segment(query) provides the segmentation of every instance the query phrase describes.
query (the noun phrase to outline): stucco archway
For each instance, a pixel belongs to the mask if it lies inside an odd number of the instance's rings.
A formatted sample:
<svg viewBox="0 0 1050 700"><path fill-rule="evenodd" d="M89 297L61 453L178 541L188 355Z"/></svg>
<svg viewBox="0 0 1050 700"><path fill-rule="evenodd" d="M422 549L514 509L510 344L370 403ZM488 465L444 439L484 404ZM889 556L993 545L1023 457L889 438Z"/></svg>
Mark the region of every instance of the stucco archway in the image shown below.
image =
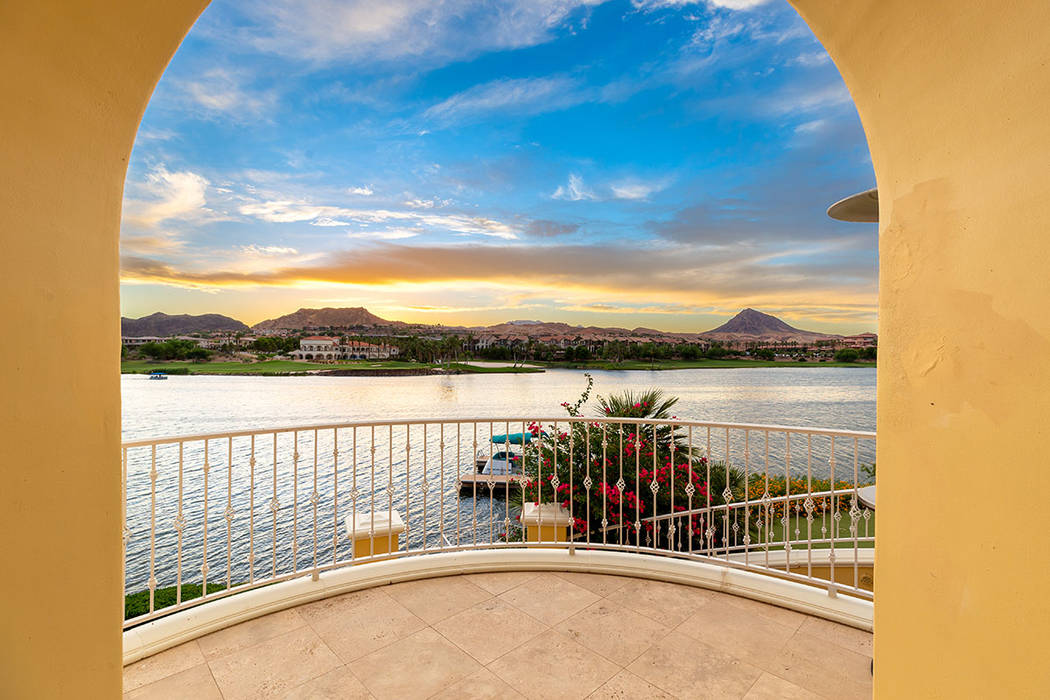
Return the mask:
<svg viewBox="0 0 1050 700"><path fill-rule="evenodd" d="M879 184L881 229L879 423L881 464L876 624L876 694L890 698L906 688L911 696L1050 694L1050 672L1043 663L1043 632L1050 623L1046 578L1050 565L1039 503L1025 504L1024 495L1046 493L1050 477L1036 468L1016 489L1002 469L1044 463L1045 418L1050 408L1050 372L1029 369L1050 355L1046 219L1050 212L1046 159L1050 142L1045 116L1050 98L1050 4L1035 2L872 0L791 0L835 60L856 102L869 142ZM0 521L6 562L17 562L17 572L0 577L4 614L0 689L17 698L72 694L114 697L120 692L120 540L118 330L118 236L123 178L141 114L168 60L206 2L144 3L138 0L15 0L0 7L0 209L4 217L0 285L7 318L20 337L1 349ZM58 346L22 342L58 330L78 349L75 355Z"/></svg>

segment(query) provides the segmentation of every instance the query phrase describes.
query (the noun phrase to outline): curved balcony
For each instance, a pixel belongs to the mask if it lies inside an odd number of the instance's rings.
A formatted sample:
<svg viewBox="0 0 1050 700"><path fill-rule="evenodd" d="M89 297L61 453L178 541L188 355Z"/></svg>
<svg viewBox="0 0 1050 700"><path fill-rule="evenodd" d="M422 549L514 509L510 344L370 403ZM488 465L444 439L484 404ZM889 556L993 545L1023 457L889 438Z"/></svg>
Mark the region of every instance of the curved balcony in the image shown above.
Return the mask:
<svg viewBox="0 0 1050 700"><path fill-rule="evenodd" d="M824 695L832 677L845 695L868 687L856 671L857 657L820 671L845 646L870 645L874 515L859 497L867 467L875 462L875 434L866 432L650 419L561 417L331 424L134 441L123 445L125 507L125 664L130 686L159 687L165 678L207 663L218 682L204 639L262 639L291 619L307 623L301 634L317 636L335 666L293 684L298 670L270 681L283 692L332 672L331 683L361 681L373 695L396 695L381 677L406 675L396 666L365 679L355 651L339 652L321 632L320 611L375 606L335 626L362 626L362 634L387 635L384 607L391 598L424 624L408 633L391 633L389 644L422 645L417 651L440 660L453 647L470 659L426 686L430 695L464 681L467 666L478 683L496 678L526 695L537 695L455 641L455 632L438 624L481 606L477 623L461 620L467 635L492 606L510 605L494 624L511 638L532 620L543 628L516 647L525 656L572 642L613 666L591 692L610 683L651 683L638 661L602 652L603 640L621 633L593 624L572 638L570 621L604 607L662 624L649 651L725 627L743 637L725 636L728 670L744 663L759 671L741 692L730 692L741 697L753 687L783 696L787 682ZM686 616L670 624L660 616L684 604L715 615L683 627ZM795 678L783 666L797 644L814 651L793 667L809 669ZM517 602L481 582L502 577L524 596ZM748 657L749 638L777 639L761 659ZM164 659L183 658L199 661L167 674L149 668L179 668ZM793 620L791 635L758 619ZM612 601L606 588L632 592ZM672 697L686 691L653 684ZM546 620L544 606L560 612ZM717 638L699 640L718 649Z"/></svg>

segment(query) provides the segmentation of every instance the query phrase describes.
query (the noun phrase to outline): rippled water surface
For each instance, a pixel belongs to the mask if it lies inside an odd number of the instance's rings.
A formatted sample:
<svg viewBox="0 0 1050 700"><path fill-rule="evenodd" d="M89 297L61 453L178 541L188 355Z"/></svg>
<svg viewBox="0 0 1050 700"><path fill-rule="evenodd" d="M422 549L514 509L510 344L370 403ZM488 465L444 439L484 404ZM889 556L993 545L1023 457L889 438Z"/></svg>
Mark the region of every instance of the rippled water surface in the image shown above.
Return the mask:
<svg viewBox="0 0 1050 700"><path fill-rule="evenodd" d="M211 581L236 583L310 568L316 559L321 566L348 558L349 543L342 537L344 519L357 513L399 511L410 524L404 540L413 547L492 540L514 517L505 500L461 494L455 486L458 473L474 464L473 423L406 427L293 433L257 438L215 439L127 451L127 589L143 589L152 572L161 587L179 580L201 582L205 564ZM155 382L140 374L122 377L124 440L361 421L412 419L554 418L565 415L560 403L575 401L587 383L581 371L556 370L543 373L389 377L327 377L175 376ZM674 412L681 419L873 431L875 427L875 370L871 368L777 368L594 372L594 395L658 387L681 399ZM829 464L827 440L792 438L790 470L825 474ZM752 460L767 457L769 468L780 474L787 463L784 436L775 434L767 453L760 437L751 437ZM735 431L732 449L724 451L719 434L711 445L713 458L745 463L743 431ZM491 433L518 432L522 424L479 425L477 443L484 447ZM841 470L851 470L850 439L838 447ZM874 443L860 443L859 462L874 461ZM811 447L816 456L807 463L804 456Z"/></svg>
<svg viewBox="0 0 1050 700"><path fill-rule="evenodd" d="M165 436L324 423L407 418L563 416L562 401L574 402L586 384L581 371L554 370L535 374L492 374L391 377L333 377L171 376L165 381L150 381L143 375L123 375L123 433L126 440ZM789 367L658 371L594 371L594 395L659 387L680 398L676 413L682 419L866 430L875 430L875 369Z"/></svg>

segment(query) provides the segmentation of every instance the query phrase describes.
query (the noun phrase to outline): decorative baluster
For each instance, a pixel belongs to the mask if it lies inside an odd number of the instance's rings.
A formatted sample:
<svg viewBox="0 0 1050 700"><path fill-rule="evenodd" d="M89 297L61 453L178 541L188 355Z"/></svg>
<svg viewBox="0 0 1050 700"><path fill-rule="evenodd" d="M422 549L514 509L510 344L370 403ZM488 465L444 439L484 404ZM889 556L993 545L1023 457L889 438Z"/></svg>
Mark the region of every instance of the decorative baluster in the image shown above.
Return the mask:
<svg viewBox="0 0 1050 700"><path fill-rule="evenodd" d="M750 546L751 542L750 531L750 429L744 428L745 442L745 471L744 494L744 530L743 539L745 559L745 566L750 566Z"/></svg>
<svg viewBox="0 0 1050 700"><path fill-rule="evenodd" d="M130 539L130 531L127 524L127 489L128 467L128 448L123 447L121 451L121 481L122 491L121 495L122 537L122 597L126 597L127 593L126 589L127 581L127 550Z"/></svg>
<svg viewBox="0 0 1050 700"><path fill-rule="evenodd" d="M770 510L769 471L769 430L764 431L764 489L762 497L762 522L760 530L764 528L764 535L762 538L764 547L765 567L769 569L769 549L771 537L771 514Z"/></svg>
<svg viewBox="0 0 1050 700"><path fill-rule="evenodd" d="M181 440L178 444L178 475L177 498L177 514L173 524L177 534L177 555L176 578L176 606L180 606L182 601L182 555L183 533L185 526L185 520L183 516L183 481L184 459L184 444Z"/></svg>
<svg viewBox="0 0 1050 700"><path fill-rule="evenodd" d="M575 499L574 484L574 445L575 423L570 420L567 424L567 428L569 441L568 451L569 463L569 487L568 491L569 515L570 520L567 532L570 551L574 551L573 545L575 537L575 518L574 503Z"/></svg>
<svg viewBox="0 0 1050 700"><path fill-rule="evenodd" d="M227 492L227 502L224 516L227 526L226 538L227 550L227 574L226 587L228 591L232 586L232 524L235 514L232 504L233 460L233 437L229 436L227 445L228 457Z"/></svg>
<svg viewBox="0 0 1050 700"><path fill-rule="evenodd" d="M807 532L807 577L812 579L812 560L813 546L812 541L813 511L815 506L812 496L812 434L807 433L807 473L806 496L803 502L803 508L806 512Z"/></svg>
<svg viewBox="0 0 1050 700"><path fill-rule="evenodd" d="M591 505L590 490L593 484L593 480L591 476L592 466L590 431L591 425L590 420L584 423L584 434L586 446L585 465L583 484L586 496L586 522L585 539L587 544L591 544L591 532L590 528L591 520Z"/></svg>
<svg viewBox="0 0 1050 700"><path fill-rule="evenodd" d="M706 464L706 509L707 525L704 533L707 541L707 554L714 554L714 513L712 509L711 498L711 464L712 450L711 452L712 439L711 428L707 426L706 433L705 462Z"/></svg>
<svg viewBox="0 0 1050 700"><path fill-rule="evenodd" d="M318 484L318 473L319 469L318 456L319 431L315 428L314 433L314 446L312 484L311 500L312 508L312 537L313 541L312 554L312 576L313 580L317 580L319 575L318 562L318 505L319 501Z"/></svg>
<svg viewBox="0 0 1050 700"><path fill-rule="evenodd" d="M278 434L274 431L273 437L272 472L272 499L269 508L272 514L272 547L271 578L276 578L277 564L277 541L278 537L277 524L278 514L280 507L277 488L278 474Z"/></svg>
<svg viewBox="0 0 1050 700"><path fill-rule="evenodd" d="M339 531L338 516L339 508L338 489L339 449L338 428L333 428L333 541L333 547L332 560L333 566L338 560L338 547Z"/></svg>
<svg viewBox="0 0 1050 700"><path fill-rule="evenodd" d="M156 445L153 445L151 452L151 469L150 473L151 489L151 514L150 537L150 574L148 582L149 598L149 613L152 614L155 609L155 591L157 587L157 582L155 574L156 517L156 485L158 474L156 463Z"/></svg>
<svg viewBox="0 0 1050 700"><path fill-rule="evenodd" d="M351 522L356 530L357 522L357 502L359 494L357 482L358 480L358 456L357 451L358 443L357 426L352 427L352 487L349 495L351 500ZM351 542L351 562L353 562L357 555L355 543Z"/></svg>
<svg viewBox="0 0 1050 700"><path fill-rule="evenodd" d="M205 438L204 443L203 482L203 544L201 574L202 576L202 585L201 596L202 600L208 597L207 585L209 569L208 564L208 510L209 476L210 465L209 456L209 440Z"/></svg>
<svg viewBox="0 0 1050 700"><path fill-rule="evenodd" d="M297 530L298 518L298 463L300 458L298 437L300 432L296 430L293 434L293 503L292 530L293 534L292 541L292 571L299 571L297 554L298 546Z"/></svg>
<svg viewBox="0 0 1050 700"><path fill-rule="evenodd" d="M393 424L388 427L388 478L387 485L388 503L387 536L388 540L386 552L389 554L393 552L393 516L392 499L394 487L393 480L393 445L394 441L393 432ZM406 541L408 536L406 531Z"/></svg>
<svg viewBox="0 0 1050 700"><path fill-rule="evenodd" d="M607 544L608 522L607 494L608 491L607 468L608 461L607 456L607 448L608 444L607 433L607 424L602 422L602 440L601 444L602 448L602 499L603 515L601 523L603 544Z"/></svg>
<svg viewBox="0 0 1050 700"><path fill-rule="evenodd" d="M249 567L249 584L254 583L254 502L254 481L256 461L255 450L255 436L254 433L251 437L249 467L250 467L249 478L249 555L248 559ZM315 531L315 553L316 551L316 529ZM316 452L315 454L315 466L316 464Z"/></svg>
<svg viewBox="0 0 1050 700"><path fill-rule="evenodd" d="M495 466L492 459L493 444L491 438L494 432L494 422L489 422L490 448L490 464L492 465L489 471L487 482L488 490L488 500L489 516L488 514L489 533L488 544L494 543L493 515L495 480ZM509 442L505 440L503 447L504 452L509 462Z"/></svg>

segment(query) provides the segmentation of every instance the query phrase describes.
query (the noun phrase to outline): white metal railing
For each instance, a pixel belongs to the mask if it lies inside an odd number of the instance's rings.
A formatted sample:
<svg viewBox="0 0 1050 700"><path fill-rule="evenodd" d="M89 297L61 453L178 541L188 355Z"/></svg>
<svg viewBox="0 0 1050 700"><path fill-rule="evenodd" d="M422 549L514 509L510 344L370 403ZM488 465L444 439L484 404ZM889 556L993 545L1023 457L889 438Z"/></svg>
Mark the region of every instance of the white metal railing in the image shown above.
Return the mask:
<svg viewBox="0 0 1050 700"><path fill-rule="evenodd" d="M861 572L870 566L874 535L873 513L858 499L865 465L875 463L874 432L634 418L562 417L385 421L303 426L130 441L122 445L125 593L138 595L123 626L127 627L234 593L331 569L390 558L460 550L541 547L614 550L691 559L769 574L868 599L873 598ZM537 541L525 541L519 519L522 502L560 502L568 516L570 536L551 536L540 516ZM507 447L492 437L526 433L512 477L480 474L477 466ZM351 524L366 534L367 548L357 548L347 532ZM403 518L404 533L376 526Z"/></svg>

